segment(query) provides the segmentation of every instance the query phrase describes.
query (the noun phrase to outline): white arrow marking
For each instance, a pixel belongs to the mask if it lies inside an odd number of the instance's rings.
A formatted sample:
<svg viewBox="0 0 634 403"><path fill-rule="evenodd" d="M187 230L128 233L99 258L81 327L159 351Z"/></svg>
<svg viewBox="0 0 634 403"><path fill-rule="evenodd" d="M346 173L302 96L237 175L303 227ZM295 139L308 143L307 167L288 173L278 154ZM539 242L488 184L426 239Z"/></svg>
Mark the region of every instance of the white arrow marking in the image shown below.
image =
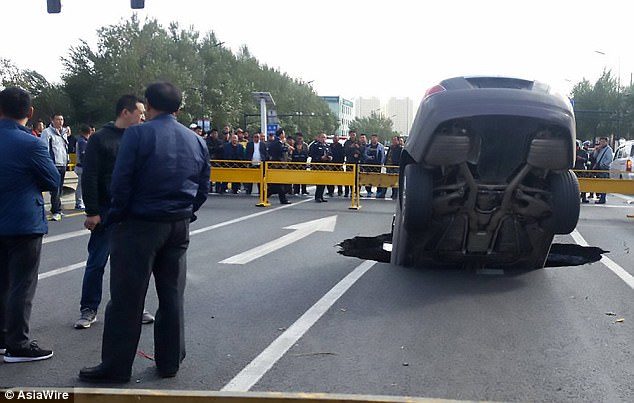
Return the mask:
<svg viewBox="0 0 634 403"><path fill-rule="evenodd" d="M265 255L280 249L308 236L317 231L330 232L334 232L337 216L332 216L307 222L284 227L284 229L291 229L296 231L272 241L219 262L225 264L246 264Z"/></svg>

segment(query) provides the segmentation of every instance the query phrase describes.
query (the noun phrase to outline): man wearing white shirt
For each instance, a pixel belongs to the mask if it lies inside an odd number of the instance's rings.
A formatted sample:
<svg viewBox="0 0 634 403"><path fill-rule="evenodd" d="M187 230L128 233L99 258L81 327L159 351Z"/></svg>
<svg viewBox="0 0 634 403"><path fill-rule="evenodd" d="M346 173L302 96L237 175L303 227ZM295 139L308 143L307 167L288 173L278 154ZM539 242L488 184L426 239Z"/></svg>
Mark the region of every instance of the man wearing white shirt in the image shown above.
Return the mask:
<svg viewBox="0 0 634 403"><path fill-rule="evenodd" d="M267 160L267 154L266 147L263 141L260 141L260 133L255 133L253 136L253 140L247 143L246 150L246 156L248 161L249 159L252 163L252 166L259 167L261 163ZM251 195L253 185L251 182L245 185L247 194ZM258 189L259 192L259 186Z"/></svg>

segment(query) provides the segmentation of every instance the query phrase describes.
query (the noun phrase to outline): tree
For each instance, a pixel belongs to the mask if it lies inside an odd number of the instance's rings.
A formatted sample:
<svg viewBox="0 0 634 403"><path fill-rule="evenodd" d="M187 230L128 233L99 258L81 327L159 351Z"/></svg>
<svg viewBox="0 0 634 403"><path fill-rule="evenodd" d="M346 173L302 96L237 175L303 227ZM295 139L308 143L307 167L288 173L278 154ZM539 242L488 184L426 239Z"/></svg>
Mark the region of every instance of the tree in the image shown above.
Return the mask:
<svg viewBox="0 0 634 403"><path fill-rule="evenodd" d="M633 88L621 88L616 77L609 70L604 72L594 84L585 79L575 85L572 91L572 96L575 101L575 111L577 126L577 137L581 139L593 139L597 137L615 135L619 137L630 137L633 130L634 114L633 101L629 95Z"/></svg>
<svg viewBox="0 0 634 403"><path fill-rule="evenodd" d="M391 119L380 114L373 113L369 117L357 118L351 122L349 126L351 130L355 130L359 133L363 133L368 135L377 134L381 142L388 141L391 137L399 135L393 128L393 123Z"/></svg>
<svg viewBox="0 0 634 403"><path fill-rule="evenodd" d="M211 117L213 126L220 127L228 124L235 127L243 125L245 114L256 114L258 109L250 94L254 91L270 91L277 103L278 114L287 114L302 108L306 112L315 113L319 118L302 120L302 129L309 131L333 131L336 123L334 117L328 115L328 107L309 87L274 69L259 64L244 45L237 54L221 46L213 31L203 36L193 28L181 29L175 22L165 28L152 18L142 23L134 16L126 21L98 29L99 42L94 50L83 41L71 48L69 54L63 61L67 71L63 78L65 91L69 94L79 121L101 123L112 120L113 106L119 96L128 93L139 95L143 93L145 84L159 80L169 80L183 90L183 103L178 119L185 124L202 117ZM295 128L295 120L282 118L282 127ZM259 124L254 124L251 129L257 131Z"/></svg>

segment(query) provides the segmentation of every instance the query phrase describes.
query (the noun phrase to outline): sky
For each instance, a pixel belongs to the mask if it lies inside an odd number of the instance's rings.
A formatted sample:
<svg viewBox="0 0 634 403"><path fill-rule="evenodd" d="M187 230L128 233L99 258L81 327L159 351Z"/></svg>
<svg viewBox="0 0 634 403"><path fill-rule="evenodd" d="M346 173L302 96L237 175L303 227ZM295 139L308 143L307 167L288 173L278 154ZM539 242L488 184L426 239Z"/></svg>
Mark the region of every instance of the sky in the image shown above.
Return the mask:
<svg viewBox="0 0 634 403"><path fill-rule="evenodd" d="M312 84L318 95L338 95L353 99L358 96L411 97L417 105L426 89L445 78L463 75L489 75L518 77L545 81L563 93L568 93L574 84L584 78L595 81L605 67L620 75L622 84L629 84L634 67L632 20L634 0L549 0L406 0L267 0L145 0L145 9L138 11L139 18L154 17L165 25L176 20L182 28L192 26L201 32L214 31L218 39L235 51L246 44L252 55L262 62ZM63 68L60 58L82 38L93 46L97 43L96 29L129 18L132 14L129 0L62 0L62 14L52 15L46 13L46 0L0 0L3 18L0 28L0 57L9 58L21 68L35 69L51 81L60 81Z"/></svg>

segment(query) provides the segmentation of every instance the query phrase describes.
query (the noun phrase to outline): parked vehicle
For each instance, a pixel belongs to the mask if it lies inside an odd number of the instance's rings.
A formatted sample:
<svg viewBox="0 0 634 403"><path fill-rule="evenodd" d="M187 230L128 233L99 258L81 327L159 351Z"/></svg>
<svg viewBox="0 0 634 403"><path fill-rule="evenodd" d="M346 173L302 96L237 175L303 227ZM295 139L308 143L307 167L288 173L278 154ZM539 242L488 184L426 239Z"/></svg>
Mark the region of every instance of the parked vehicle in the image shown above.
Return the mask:
<svg viewBox="0 0 634 403"><path fill-rule="evenodd" d="M627 141L615 150L613 162L610 165L610 178L615 179L627 179L634 180L634 141Z"/></svg>
<svg viewBox="0 0 634 403"><path fill-rule="evenodd" d="M445 80L428 90L420 106L401 158L399 196L393 227L392 263L401 265L438 264L534 269L543 267L555 234L568 234L575 228L579 217L579 184L572 170L575 157L575 120L571 103L567 98L551 93L549 86L539 82L501 77L458 77Z"/></svg>

